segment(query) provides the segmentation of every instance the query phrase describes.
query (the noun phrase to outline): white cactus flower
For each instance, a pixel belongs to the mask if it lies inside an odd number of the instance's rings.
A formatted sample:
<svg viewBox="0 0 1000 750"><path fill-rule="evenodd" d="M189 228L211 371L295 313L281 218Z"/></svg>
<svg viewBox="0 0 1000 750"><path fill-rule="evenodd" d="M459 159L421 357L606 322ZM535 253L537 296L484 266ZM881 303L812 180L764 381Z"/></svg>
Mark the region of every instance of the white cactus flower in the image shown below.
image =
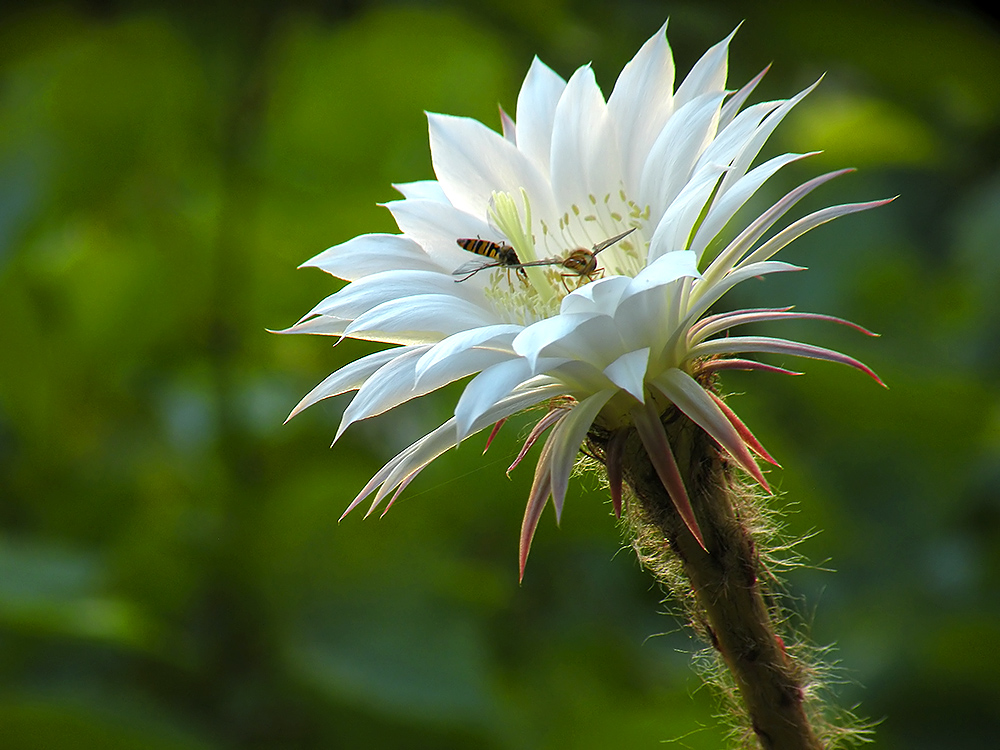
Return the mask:
<svg viewBox="0 0 1000 750"><path fill-rule="evenodd" d="M725 368L789 371L744 358L747 353L775 353L841 362L879 378L856 359L816 346L773 337L728 335L731 328L751 322L797 318L838 319L784 308L706 314L731 288L748 279L802 268L771 258L797 237L829 220L885 203L881 201L826 207L769 234L769 230L806 194L842 172L825 174L794 189L746 226L732 227L733 216L777 170L810 154L784 154L753 165L768 136L810 89L788 99L742 107L763 73L737 92L726 90L728 38L708 50L674 91L674 65L663 26L626 66L606 101L587 65L565 80L535 58L519 93L515 121L501 111L502 135L473 119L429 114L430 146L436 180L397 185L404 198L387 204L402 234L362 234L305 262L351 283L318 304L288 332L357 338L400 345L356 360L327 377L296 406L291 416L322 399L357 389L338 430L472 374L451 419L394 457L363 488L344 515L374 492L369 514L391 495L386 507L427 464L467 436L541 403L551 406L527 440L526 449L551 427L541 451L521 533L521 572L540 513L550 496L559 517L580 445L591 428L613 431L634 425L676 507L697 539L701 536L659 417L672 405L704 429L747 472L767 488L755 458L771 459L735 414L705 386L708 374ZM620 511L621 479L609 455L609 472L616 511ZM722 230L736 238L719 248Z"/></svg>

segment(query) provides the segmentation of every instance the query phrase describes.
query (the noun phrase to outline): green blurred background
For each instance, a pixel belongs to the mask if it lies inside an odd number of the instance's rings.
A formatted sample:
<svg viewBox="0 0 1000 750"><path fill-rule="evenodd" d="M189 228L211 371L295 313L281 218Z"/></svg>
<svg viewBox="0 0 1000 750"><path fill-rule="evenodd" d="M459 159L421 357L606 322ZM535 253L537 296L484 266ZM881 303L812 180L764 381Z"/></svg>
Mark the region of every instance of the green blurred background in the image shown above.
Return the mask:
<svg viewBox="0 0 1000 750"><path fill-rule="evenodd" d="M882 333L880 340L817 323L764 329L852 353L880 372L889 390L846 368L807 361L804 378L727 374L734 405L786 469L771 472L793 536L817 531L799 549L816 566L789 573L789 591L816 644L836 643L843 678L837 700L879 720L878 748L994 748L1000 733L1000 42L995 21L966 6L909 2L623 2L515 0L389 3L350 1L280 3L39 3L0 11L0 701L0 746L5 750L80 748L496 748L721 747L712 698L688 666L695 645L664 611L659 592L626 548L594 476L574 483L560 530L545 514L522 587L517 584L517 536L531 469L504 476L525 423L508 427L484 458L480 435L435 462L385 518L336 520L355 493L386 459L445 419L459 392L455 387L353 428L329 450L345 399L329 400L281 426L295 402L328 373L374 346L266 333L290 324L339 283L298 263L361 232L396 230L381 202L396 197L389 183L431 178L423 110L473 116L497 128L497 102L513 113L519 83L535 53L564 76L590 60L607 94L619 70L667 16L679 72L745 19L732 47L730 82L737 86L774 62L754 99L790 96L826 72L824 82L777 131L768 152L823 149L826 153L784 172L764 200L823 170L856 166L803 207L902 195L891 206L822 227L781 256L812 270L749 286L727 304L793 305L849 318Z"/></svg>

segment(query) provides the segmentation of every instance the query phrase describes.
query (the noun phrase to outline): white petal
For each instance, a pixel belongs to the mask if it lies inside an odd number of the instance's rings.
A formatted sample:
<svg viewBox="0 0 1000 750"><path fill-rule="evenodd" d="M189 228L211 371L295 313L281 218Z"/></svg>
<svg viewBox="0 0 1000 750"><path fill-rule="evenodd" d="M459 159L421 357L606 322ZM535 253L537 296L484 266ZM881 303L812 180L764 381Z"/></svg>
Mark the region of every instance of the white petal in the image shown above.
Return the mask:
<svg viewBox="0 0 1000 750"><path fill-rule="evenodd" d="M549 192L547 181L533 162L500 135L473 119L428 113L433 168L443 190L455 207L485 220L487 207L493 191L504 191L516 196L522 187L528 192L541 215L548 215L552 210L551 203L545 199Z"/></svg>
<svg viewBox="0 0 1000 750"><path fill-rule="evenodd" d="M583 398L590 394L603 390L616 388L615 384L605 375L601 367L582 360L568 359L557 366L549 367L545 370L546 374L558 380L564 387L564 392L577 398ZM541 360L542 364L548 360Z"/></svg>
<svg viewBox="0 0 1000 750"><path fill-rule="evenodd" d="M716 196L704 219L699 226L690 248L697 253L699 259L711 241L719 234L734 215L756 192L760 187L783 166L814 154L784 154L774 158L755 168L741 178L732 183L725 193Z"/></svg>
<svg viewBox="0 0 1000 750"><path fill-rule="evenodd" d="M722 166L714 165L702 170L691 179L671 202L659 223L650 241L648 256L649 261L654 261L666 253L688 249L694 225L704 213L706 203L710 200L723 170Z"/></svg>
<svg viewBox="0 0 1000 750"><path fill-rule="evenodd" d="M608 109L618 136L619 147L622 158L626 192L637 195L643 165L655 140L674 110L673 89L675 72L671 49L666 39L666 24L648 40L620 74L608 102Z"/></svg>
<svg viewBox="0 0 1000 750"><path fill-rule="evenodd" d="M742 150L732 164L732 174L727 176L719 190L724 193L730 188L731 184L747 171L766 141L777 126L791 110L800 101L818 85L818 81L811 86L801 92L794 97L781 103L779 107L772 112L754 132L752 136L747 141Z"/></svg>
<svg viewBox="0 0 1000 750"><path fill-rule="evenodd" d="M453 418L430 433L406 448L383 466L370 480L342 514L341 521L345 517L380 485L382 487L368 513L372 512L383 497L394 489L403 478L390 484L387 479L398 471L404 477L417 473L434 459L457 443Z"/></svg>
<svg viewBox="0 0 1000 750"><path fill-rule="evenodd" d="M334 440L334 444L352 422L379 414L418 395L413 392L414 372L415 363L423 353L425 347L410 347L406 352L394 358L374 372L366 380L345 410Z"/></svg>
<svg viewBox="0 0 1000 750"><path fill-rule="evenodd" d="M701 275L697 268L697 259L694 253L690 251L683 250L664 254L648 265L630 282L629 287L623 296L623 300L643 291L664 285L682 277L692 277L697 278Z"/></svg>
<svg viewBox="0 0 1000 750"><path fill-rule="evenodd" d="M303 263L300 267L316 267L345 280L352 281L380 272L398 269L437 271L443 270L430 259L422 247L411 239L402 235L382 234L368 234L358 236L348 241L332 247Z"/></svg>
<svg viewBox="0 0 1000 750"><path fill-rule="evenodd" d="M633 334L634 332L619 330L614 317L601 315L541 349L540 354L545 357L559 357L581 361L601 370L624 353L634 347L631 340L623 339L623 334ZM541 371L536 364L536 373Z"/></svg>
<svg viewBox="0 0 1000 750"><path fill-rule="evenodd" d="M597 313L574 313L564 314L537 322L528 327L513 340L512 345L514 351L528 360L533 368L543 348L569 334L598 317Z"/></svg>
<svg viewBox="0 0 1000 750"><path fill-rule="evenodd" d="M612 390L605 390L590 396L579 403L560 421L547 442L551 447L551 484L553 500L557 518L560 519L569 479L581 444L597 415L614 394Z"/></svg>
<svg viewBox="0 0 1000 750"><path fill-rule="evenodd" d="M675 107L679 108L689 102L707 93L722 93L725 89L728 66L728 46L736 30L734 30L729 36L709 49L692 68L679 87L675 95Z"/></svg>
<svg viewBox="0 0 1000 750"><path fill-rule="evenodd" d="M699 166L714 163L729 165L744 149L763 119L781 104L780 100L755 104L742 112L725 129L721 129L716 137L703 154L699 162ZM746 163L744 170L750 166Z"/></svg>
<svg viewBox="0 0 1000 750"><path fill-rule="evenodd" d="M472 347L489 345L493 348L509 349L513 353L509 343L524 327L510 324L499 324L464 331L454 334L433 346L421 359L417 364L416 371L418 379L426 372L451 357L461 354Z"/></svg>
<svg viewBox="0 0 1000 750"><path fill-rule="evenodd" d="M435 430L402 451L375 474L345 511L341 518L345 516L381 485L368 514L391 492L403 483L411 479L436 458L459 443L456 426L456 421L453 417ZM482 415L472 427L471 432L476 432L494 423L559 394L559 386L550 384L524 391L503 399Z"/></svg>
<svg viewBox="0 0 1000 750"><path fill-rule="evenodd" d="M406 346L393 348L373 353L350 363L332 373L300 400L285 421L287 422L302 411L318 401L360 388L369 376L388 362L415 349L425 351L430 347L424 346L414 347Z"/></svg>
<svg viewBox="0 0 1000 750"><path fill-rule="evenodd" d="M536 376L525 381L514 389L509 396L497 401L495 405L481 415L472 425L472 430L477 431L495 423L499 419L504 418L540 402L566 393L564 385L545 376ZM511 405L518 404L516 408Z"/></svg>
<svg viewBox="0 0 1000 750"><path fill-rule="evenodd" d="M658 223L667 207L687 182L698 159L715 134L720 109L724 96L720 93L701 96L677 110L664 127L654 143L640 178L640 194L650 207L651 222Z"/></svg>
<svg viewBox="0 0 1000 750"><path fill-rule="evenodd" d="M401 270L391 270L369 276L352 283L317 304L303 319L316 315L324 315L344 319L354 319L381 304L414 295L436 294L458 297L471 301L474 290L457 285L451 276L436 272Z"/></svg>
<svg viewBox="0 0 1000 750"><path fill-rule="evenodd" d="M445 423L404 450L379 470L344 512L344 517L377 487L382 485L369 511L373 511L380 501L403 482L413 477L428 464L447 450L458 444L457 420L453 417ZM469 434L475 433L499 420L529 408L542 401L560 395L559 385L548 384L508 396L495 404L473 424Z"/></svg>
<svg viewBox="0 0 1000 750"><path fill-rule="evenodd" d="M573 205L584 211L590 204L590 195L600 199L610 192L616 192L621 179L620 161L611 122L608 116L606 104L590 67L585 66L578 69L569 80L556 108L553 126L550 164L552 189L560 213L567 211Z"/></svg>
<svg viewBox="0 0 1000 750"><path fill-rule="evenodd" d="M320 315L309 319L302 320L288 328L273 332L283 334L309 334L339 336L343 336L344 330L352 321L330 316Z"/></svg>
<svg viewBox="0 0 1000 750"><path fill-rule="evenodd" d="M644 269L633 279L615 312L615 322L625 338L626 351L641 348L643 340L653 347L654 351L660 351L672 335L677 324L679 312L676 308L678 300L677 292L668 287L681 278L699 278L697 262L693 252L683 250L678 252L662 255ZM650 321L656 321L656 325L650 331Z"/></svg>
<svg viewBox="0 0 1000 750"><path fill-rule="evenodd" d="M489 237L496 234L483 217L478 217L462 211L449 204L428 200L405 200L389 202L383 205L389 209L401 231L420 245L436 263L449 273L462 263L468 260L468 254L457 245L456 239L470 237Z"/></svg>
<svg viewBox="0 0 1000 750"><path fill-rule="evenodd" d="M359 316L345 331L345 335L357 338L366 338L371 333L380 335L391 334L399 338L400 343L439 341L449 335L478 326L490 325L498 322L492 313L468 301L444 294L421 294L388 301Z"/></svg>
<svg viewBox="0 0 1000 750"><path fill-rule="evenodd" d="M436 180L422 180L405 183L394 183L393 187L407 199L416 200L430 200L443 203L449 203L448 199L440 185Z"/></svg>
<svg viewBox="0 0 1000 750"><path fill-rule="evenodd" d="M491 350L472 350L459 362L455 362L452 368L440 368L431 376L425 377L419 385L415 382L415 363L423 353L420 347L416 347L414 352L402 356L385 365L369 377L345 410L335 441L339 438L350 424L382 413L403 403L431 392L449 383L495 364L504 354Z"/></svg>
<svg viewBox="0 0 1000 750"><path fill-rule="evenodd" d="M432 390L458 379L480 371L517 356L513 352L490 348L471 348L458 355L442 360L432 367L427 369L415 380L415 387L423 392L428 388Z"/></svg>
<svg viewBox="0 0 1000 750"><path fill-rule="evenodd" d="M644 269L634 278L619 304L614 316L618 328L626 338L626 351L641 348L645 341L658 353L674 333L679 313L676 309L677 293L668 287L680 278L699 277L694 254L689 251L666 253ZM656 321L655 325L650 331L650 321Z"/></svg>
<svg viewBox="0 0 1000 750"><path fill-rule="evenodd" d="M485 413L510 394L518 386L527 381L533 376L532 367L526 360L520 358L501 362L485 369L472 379L463 392L456 406L455 415L460 439L471 433L474 427ZM557 364L553 359L550 364Z"/></svg>
<svg viewBox="0 0 1000 750"><path fill-rule="evenodd" d="M531 159L546 178L550 172L550 157L553 119L555 115L556 106L566 86L566 82L558 75L536 57L532 62L518 96L516 115L518 149Z"/></svg>
<svg viewBox="0 0 1000 750"><path fill-rule="evenodd" d="M615 317L616 324L623 337L622 351L632 351L647 345L654 354L652 367L661 368L661 355L668 343L677 336L679 316L678 306L680 291L677 280L666 287L655 287L636 294L623 301ZM652 327L649 321L657 321Z"/></svg>
<svg viewBox="0 0 1000 750"><path fill-rule="evenodd" d="M621 356L610 365L604 369L604 373L613 383L633 396L640 402L644 402L644 384L649 360L650 348L647 347Z"/></svg>
<svg viewBox="0 0 1000 750"><path fill-rule="evenodd" d="M581 313L595 313L607 315L613 315L622 296L629 287L632 280L625 276L607 276L574 290L563 298L560 309L560 314Z"/></svg>
<svg viewBox="0 0 1000 750"><path fill-rule="evenodd" d="M513 343L514 350L527 358L537 372L541 371L537 362L540 357L555 357L579 360L601 369L629 349L625 346L621 331L617 328L614 319L609 316L575 313L541 321L531 326L516 337Z"/></svg>
<svg viewBox="0 0 1000 750"><path fill-rule="evenodd" d="M770 66L768 66L753 78L731 97L727 101L723 108L720 119L720 130L726 127L733 121L740 109L753 91L763 78L768 71Z"/></svg>

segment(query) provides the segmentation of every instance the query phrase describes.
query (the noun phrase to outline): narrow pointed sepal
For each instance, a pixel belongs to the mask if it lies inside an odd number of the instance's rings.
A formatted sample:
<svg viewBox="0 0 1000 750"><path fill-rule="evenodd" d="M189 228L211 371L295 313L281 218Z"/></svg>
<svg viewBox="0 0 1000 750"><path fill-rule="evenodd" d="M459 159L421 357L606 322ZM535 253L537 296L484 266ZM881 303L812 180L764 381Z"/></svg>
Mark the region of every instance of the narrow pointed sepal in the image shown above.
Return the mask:
<svg viewBox="0 0 1000 750"><path fill-rule="evenodd" d="M715 358L701 362L698 366L697 374L706 374L726 370L760 371L793 376L800 376L805 373L746 359L736 358Z"/></svg>
<svg viewBox="0 0 1000 750"><path fill-rule="evenodd" d="M519 582L523 581L524 572L533 537L543 510L551 494L551 445L547 442L543 447L536 467L534 479L529 495L522 524L519 548Z"/></svg>
<svg viewBox="0 0 1000 750"><path fill-rule="evenodd" d="M727 418L750 449L763 459L774 466L781 468L779 463L774 460L759 441L742 421L728 405L718 396L710 391L706 391Z"/></svg>
<svg viewBox="0 0 1000 750"><path fill-rule="evenodd" d="M391 498L386 504L379 517L384 517L410 483L417 477L420 471L414 471L402 481L393 493ZM370 514L374 508L372 508L366 516Z"/></svg>
<svg viewBox="0 0 1000 750"><path fill-rule="evenodd" d="M622 465L622 458L627 435L627 430L618 430L613 434L608 443L605 456L607 477L615 516L620 520L622 511L623 474Z"/></svg>
<svg viewBox="0 0 1000 750"><path fill-rule="evenodd" d="M551 446L551 480L553 503L556 513L557 523L561 521L561 514L568 488L569 480L583 441L600 411L614 394L614 390L608 389L594 394L585 398L566 410L565 415L550 435L548 441Z"/></svg>
<svg viewBox="0 0 1000 750"><path fill-rule="evenodd" d="M646 404L633 408L632 415L637 431L657 474L685 525L703 549L707 550L702 533L698 524L664 428L652 400L647 398Z"/></svg>
<svg viewBox="0 0 1000 750"><path fill-rule="evenodd" d="M515 122L502 107L498 106L502 129L502 134L505 139L511 143L516 145L516 129Z"/></svg>
<svg viewBox="0 0 1000 750"><path fill-rule="evenodd" d="M534 444L546 429L559 422L566 415L566 410L562 408L557 408L550 411L536 423L526 439L518 455L513 462L508 468L506 472L509 475L523 459Z"/></svg>
<svg viewBox="0 0 1000 750"><path fill-rule="evenodd" d="M491 445L493 440L506 421L506 419L501 419L494 425L484 447L483 452L484 456L489 449Z"/></svg>
<svg viewBox="0 0 1000 750"><path fill-rule="evenodd" d="M813 345L771 337L757 336L735 336L705 341L691 348L689 358L750 352L785 354L806 358L829 361L847 365L866 374L883 387L888 387L873 370L858 360L838 352Z"/></svg>
<svg viewBox="0 0 1000 750"><path fill-rule="evenodd" d="M746 444L744 439L728 417L709 396L707 391L693 378L677 368L671 368L652 382L676 407L714 439L749 474L768 492L772 491Z"/></svg>

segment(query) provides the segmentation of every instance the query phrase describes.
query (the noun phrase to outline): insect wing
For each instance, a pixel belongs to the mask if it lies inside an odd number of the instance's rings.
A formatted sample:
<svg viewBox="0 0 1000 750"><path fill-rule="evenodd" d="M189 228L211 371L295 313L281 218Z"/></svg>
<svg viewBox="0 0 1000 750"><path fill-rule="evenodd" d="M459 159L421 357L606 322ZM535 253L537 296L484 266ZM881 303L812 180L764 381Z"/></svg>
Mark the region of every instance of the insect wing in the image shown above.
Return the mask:
<svg viewBox="0 0 1000 750"><path fill-rule="evenodd" d="M460 266L452 272L452 276L470 276L482 270L503 265L499 262L487 262L480 260L472 260Z"/></svg>
<svg viewBox="0 0 1000 750"><path fill-rule="evenodd" d="M594 246L591 252L592 255L596 255L605 249L625 238L625 237L637 229L634 227L616 236L601 242Z"/></svg>
<svg viewBox="0 0 1000 750"><path fill-rule="evenodd" d="M526 262L517 264L518 267L522 268L552 265L558 265L563 261L558 258L548 258L539 260Z"/></svg>

